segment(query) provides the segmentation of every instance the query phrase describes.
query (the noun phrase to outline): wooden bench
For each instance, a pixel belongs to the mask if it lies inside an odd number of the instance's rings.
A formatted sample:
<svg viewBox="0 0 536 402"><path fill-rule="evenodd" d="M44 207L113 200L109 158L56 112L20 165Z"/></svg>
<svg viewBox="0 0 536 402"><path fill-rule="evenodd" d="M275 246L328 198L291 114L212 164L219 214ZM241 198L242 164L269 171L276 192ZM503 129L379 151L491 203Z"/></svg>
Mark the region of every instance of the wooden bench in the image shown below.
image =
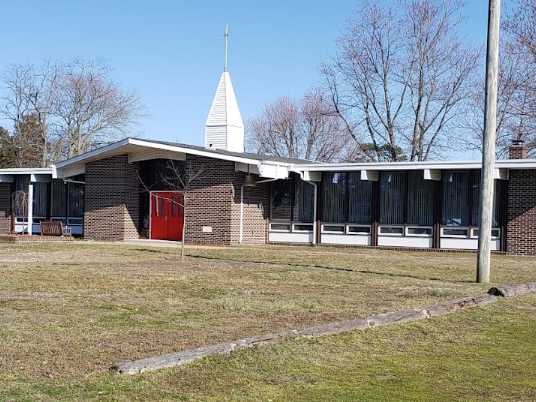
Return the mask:
<svg viewBox="0 0 536 402"><path fill-rule="evenodd" d="M60 236L71 235L70 228L64 226L63 222L59 221L41 221L40 225L41 227L41 236Z"/></svg>

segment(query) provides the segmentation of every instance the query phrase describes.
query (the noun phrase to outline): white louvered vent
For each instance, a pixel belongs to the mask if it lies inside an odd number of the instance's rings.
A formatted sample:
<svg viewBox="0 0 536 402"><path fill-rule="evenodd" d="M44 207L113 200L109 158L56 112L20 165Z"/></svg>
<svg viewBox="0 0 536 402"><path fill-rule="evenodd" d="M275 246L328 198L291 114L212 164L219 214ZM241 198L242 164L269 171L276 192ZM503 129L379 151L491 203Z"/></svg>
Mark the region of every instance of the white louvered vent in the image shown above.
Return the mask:
<svg viewBox="0 0 536 402"><path fill-rule="evenodd" d="M229 73L226 71L221 75L215 95L207 118L205 130L205 146L209 148L222 149L238 152L244 152L244 126Z"/></svg>

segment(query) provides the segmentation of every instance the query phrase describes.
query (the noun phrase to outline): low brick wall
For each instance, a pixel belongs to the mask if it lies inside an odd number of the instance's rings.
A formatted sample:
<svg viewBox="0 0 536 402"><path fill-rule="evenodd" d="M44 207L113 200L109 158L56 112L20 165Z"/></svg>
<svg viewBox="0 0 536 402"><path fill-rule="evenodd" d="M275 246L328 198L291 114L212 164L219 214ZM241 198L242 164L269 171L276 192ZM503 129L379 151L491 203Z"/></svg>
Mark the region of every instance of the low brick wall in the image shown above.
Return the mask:
<svg viewBox="0 0 536 402"><path fill-rule="evenodd" d="M508 196L507 219L506 240L507 252L512 254L527 255L536 255L536 170L511 170L508 185Z"/></svg>

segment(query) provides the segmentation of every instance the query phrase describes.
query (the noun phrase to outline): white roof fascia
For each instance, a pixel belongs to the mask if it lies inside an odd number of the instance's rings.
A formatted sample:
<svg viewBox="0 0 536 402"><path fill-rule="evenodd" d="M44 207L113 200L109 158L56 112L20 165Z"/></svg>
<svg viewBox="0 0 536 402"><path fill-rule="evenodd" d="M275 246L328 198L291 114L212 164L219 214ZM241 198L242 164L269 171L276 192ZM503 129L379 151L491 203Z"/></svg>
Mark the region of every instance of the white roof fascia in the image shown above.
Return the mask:
<svg viewBox="0 0 536 402"><path fill-rule="evenodd" d="M0 169L0 174L19 175L37 174L46 175L51 175L55 178L55 167L50 167L48 168L14 168Z"/></svg>
<svg viewBox="0 0 536 402"><path fill-rule="evenodd" d="M251 158L220 154L215 152L199 150L190 148L158 143L147 140L127 138L120 141L94 150L86 153L58 163L56 165L57 168L61 168L78 163L82 163L87 160L95 158L102 154L116 150L128 145L132 145L149 148L194 155L207 157L215 159L225 160L250 164L254 165L258 165L263 162ZM288 166L289 164L280 163L281 165ZM279 163L270 161L269 163Z"/></svg>
<svg viewBox="0 0 536 402"><path fill-rule="evenodd" d="M106 152L112 151L121 147L129 144L130 137L122 140L99 148L69 159L56 163L56 168L60 168L74 164L78 162L82 162L86 160L100 155Z"/></svg>
<svg viewBox="0 0 536 402"><path fill-rule="evenodd" d="M342 163L314 164L294 165L292 169L303 171L323 171L327 172L348 171L385 170L385 171L406 170L453 170L476 169L481 169L481 161L434 161L432 162L391 162L369 163ZM495 168L522 169L536 169L536 160L525 159L523 160L500 160L495 163Z"/></svg>
<svg viewBox="0 0 536 402"><path fill-rule="evenodd" d="M155 148L165 150L178 152L200 156L204 156L206 157L237 162L247 163L249 164L258 165L260 161L253 159L248 158L229 155L220 154L215 152L198 150L196 149L157 143L149 141L137 139L129 139L129 144L134 145L151 148Z"/></svg>

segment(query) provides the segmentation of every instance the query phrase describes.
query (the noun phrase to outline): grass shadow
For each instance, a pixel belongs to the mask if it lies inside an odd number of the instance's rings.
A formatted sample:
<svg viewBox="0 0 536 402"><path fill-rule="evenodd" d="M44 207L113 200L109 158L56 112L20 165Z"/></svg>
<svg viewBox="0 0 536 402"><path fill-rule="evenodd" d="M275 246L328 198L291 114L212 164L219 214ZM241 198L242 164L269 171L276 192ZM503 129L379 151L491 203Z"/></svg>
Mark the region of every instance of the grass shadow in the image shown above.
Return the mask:
<svg viewBox="0 0 536 402"><path fill-rule="evenodd" d="M424 277L416 275L399 273L393 273L368 270L362 270L350 268L338 267L334 267L316 264L303 264L291 262L274 262L258 260L246 260L234 258L210 256L203 255L187 254L188 257L202 259L244 263L263 264L267 264L281 266L287 266L303 268L311 268L335 271L349 272L353 272L361 274L367 274L397 278L406 278L418 280L435 281L454 284L469 283L474 283L470 280L451 280L435 277Z"/></svg>

